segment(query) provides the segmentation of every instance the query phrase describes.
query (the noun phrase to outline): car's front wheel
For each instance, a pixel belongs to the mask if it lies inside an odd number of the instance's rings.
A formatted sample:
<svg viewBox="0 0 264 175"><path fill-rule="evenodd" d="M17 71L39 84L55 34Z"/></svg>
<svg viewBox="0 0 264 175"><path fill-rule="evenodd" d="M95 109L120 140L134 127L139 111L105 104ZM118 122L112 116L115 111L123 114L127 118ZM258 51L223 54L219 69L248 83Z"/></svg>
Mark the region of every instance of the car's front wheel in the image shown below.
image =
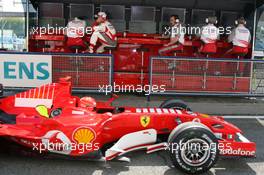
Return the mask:
<svg viewBox="0 0 264 175"><path fill-rule="evenodd" d="M209 170L215 164L217 160L219 155L218 146L218 140L211 131L200 123L189 122L180 125L171 134L168 141L169 145L169 150L171 159L175 167L187 173L192 174L198 174L203 173Z"/></svg>

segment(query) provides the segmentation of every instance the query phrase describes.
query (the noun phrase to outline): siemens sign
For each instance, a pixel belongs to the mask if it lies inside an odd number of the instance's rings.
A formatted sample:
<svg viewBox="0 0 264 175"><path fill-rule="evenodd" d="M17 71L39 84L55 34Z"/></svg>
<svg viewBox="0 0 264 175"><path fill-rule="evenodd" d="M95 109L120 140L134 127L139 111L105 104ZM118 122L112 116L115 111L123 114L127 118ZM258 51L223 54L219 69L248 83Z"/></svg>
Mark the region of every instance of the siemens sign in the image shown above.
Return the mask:
<svg viewBox="0 0 264 175"><path fill-rule="evenodd" d="M40 63L36 64L33 62L29 63L29 64L22 62L16 63L18 62L4 62L4 79L30 79L45 80L49 78L50 77L49 73L50 74L47 69L48 69L48 63ZM39 75L35 75L35 68L37 73L38 71L39 73ZM18 75L16 75L16 72L18 72Z"/></svg>
<svg viewBox="0 0 264 175"><path fill-rule="evenodd" d="M42 85L42 84L51 83L52 79L52 63L51 59L52 59L50 55L36 55L14 54L1 54L0 57L0 71L1 69L0 78L0 83L4 84L5 86L18 87L36 87Z"/></svg>

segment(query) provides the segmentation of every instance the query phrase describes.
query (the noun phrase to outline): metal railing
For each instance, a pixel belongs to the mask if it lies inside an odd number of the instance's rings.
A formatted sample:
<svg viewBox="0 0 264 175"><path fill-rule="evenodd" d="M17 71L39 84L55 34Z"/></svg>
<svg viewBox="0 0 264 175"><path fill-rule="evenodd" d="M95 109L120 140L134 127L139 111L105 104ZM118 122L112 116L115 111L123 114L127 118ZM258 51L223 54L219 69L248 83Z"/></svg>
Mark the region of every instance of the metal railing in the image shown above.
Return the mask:
<svg viewBox="0 0 264 175"><path fill-rule="evenodd" d="M88 92L100 92L100 86L108 86L113 84L113 56L109 54L75 54L53 53L22 53L6 52L0 54L0 61L5 62L13 62L11 63L17 66L15 70L13 65L13 67L8 67L8 69L13 76L16 75L16 78L0 81L0 83L3 83L5 90L18 91L24 90L44 84L54 82L58 82L59 78L67 76L71 76L72 80L72 86L74 92L79 92L83 93ZM40 66L37 64L45 64L45 70L41 70L47 72L49 78L44 81L37 79L35 79L37 75L34 75L34 78L27 77L26 73L32 72L36 72L34 67L29 66L31 62L35 64L31 66ZM21 62L24 66L22 70L19 66ZM11 86L6 84L7 81L10 82ZM28 81L31 81L31 85L29 85ZM32 82L35 82L33 87ZM2 72L6 72L3 69ZM36 73L42 75L38 72ZM22 75L23 79L21 80Z"/></svg>
<svg viewBox="0 0 264 175"><path fill-rule="evenodd" d="M74 91L85 92L99 92L99 87L105 85L112 85L113 81L113 59L112 55L88 54L89 55L77 54L75 55L52 55L52 81L57 82L60 77L67 75L72 77L72 82Z"/></svg>
<svg viewBox="0 0 264 175"><path fill-rule="evenodd" d="M254 94L264 94L264 60L262 61L253 62L252 69L251 88L251 93Z"/></svg>
<svg viewBox="0 0 264 175"><path fill-rule="evenodd" d="M214 95L247 96L264 96L264 60L249 60L229 59L207 58L195 58L173 57L162 57L154 56L150 58L149 73L149 86L157 85L158 86L165 85L165 92L150 92L150 94L155 94L164 95L168 94L197 95ZM36 67L42 55L47 55L48 57L41 58L41 64L46 60L52 60L47 62L51 70L51 74L49 82L57 82L60 77L71 76L74 90L76 92L100 92L100 86L104 86L113 85L113 69L114 59L112 55L104 54L55 54L57 53L48 54L26 53L24 58L22 53L7 53L1 55L1 59L9 61L14 61L17 66L24 61L26 66L36 59ZM23 87L28 87L28 80L20 80L18 74L16 79L7 80L13 82L10 87L4 86L7 88L17 90L23 90ZM28 71L23 72L18 68L14 71L12 66L8 68L11 77L20 72L22 77L26 77L25 73L34 72L29 66ZM36 80L32 79L31 82L36 82L41 83L41 80ZM6 55L9 55L8 60ZM29 58L27 55L31 55Z"/></svg>
<svg viewBox="0 0 264 175"><path fill-rule="evenodd" d="M165 84L166 90L165 92L151 92L151 94L168 95L168 94L189 95L221 95L228 96L226 95L235 96L264 96L264 61L260 60L227 59L209 58L194 58L172 57L159 57L155 56L150 58L149 82L150 86L156 85L160 86Z"/></svg>

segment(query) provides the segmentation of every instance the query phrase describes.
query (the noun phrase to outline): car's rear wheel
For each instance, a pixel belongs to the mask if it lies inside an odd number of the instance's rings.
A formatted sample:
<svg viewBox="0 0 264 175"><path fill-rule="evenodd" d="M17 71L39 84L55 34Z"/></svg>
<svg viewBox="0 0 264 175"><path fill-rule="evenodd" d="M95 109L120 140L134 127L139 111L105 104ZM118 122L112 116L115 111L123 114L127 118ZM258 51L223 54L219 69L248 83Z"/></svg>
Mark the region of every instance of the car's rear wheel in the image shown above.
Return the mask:
<svg viewBox="0 0 264 175"><path fill-rule="evenodd" d="M176 99L169 99L171 100L167 100L163 102L160 106L160 108L171 108L175 109L184 110L191 111L191 109L184 101Z"/></svg>
<svg viewBox="0 0 264 175"><path fill-rule="evenodd" d="M218 141L214 134L205 126L199 123L189 122L180 125L173 131L169 137L168 144L169 142L169 151L172 162L174 166L184 172L191 174L196 174L203 173L209 170L216 162L218 158L219 154L218 145Z"/></svg>

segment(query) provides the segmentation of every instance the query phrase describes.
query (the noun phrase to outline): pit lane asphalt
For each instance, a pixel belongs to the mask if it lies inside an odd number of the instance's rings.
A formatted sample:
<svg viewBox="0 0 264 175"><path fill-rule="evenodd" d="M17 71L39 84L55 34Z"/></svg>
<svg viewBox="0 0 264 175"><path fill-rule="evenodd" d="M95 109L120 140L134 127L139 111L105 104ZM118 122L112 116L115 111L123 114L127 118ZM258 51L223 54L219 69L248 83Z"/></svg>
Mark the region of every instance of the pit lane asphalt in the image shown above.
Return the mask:
<svg viewBox="0 0 264 175"><path fill-rule="evenodd" d="M2 150L0 154L0 175L81 175L134 175L182 175L184 174L172 167L170 159L165 152L159 152L148 155L141 151L128 154L127 157L131 158L131 163L113 162L106 163L102 162L96 162L75 160L55 159L25 156L11 154L3 149L3 143L1 143L0 148ZM221 157L216 165L206 174L211 175L260 175L264 174L264 120L253 119L226 119L227 121L236 125L244 131L244 134L248 139L257 143L257 158L225 158ZM221 112L228 115L232 114L243 115L247 114L258 115L264 115L262 112L264 104L263 99L256 99L252 100L246 99L232 99L227 98L223 99L193 98L186 98L183 100L187 101L194 110L214 114L221 114ZM156 106L160 103L161 99L152 99L150 103L137 97L132 96L128 99L122 97L114 103L120 105L147 106ZM224 110L218 109L222 107L226 108ZM207 104L207 107L202 106Z"/></svg>

